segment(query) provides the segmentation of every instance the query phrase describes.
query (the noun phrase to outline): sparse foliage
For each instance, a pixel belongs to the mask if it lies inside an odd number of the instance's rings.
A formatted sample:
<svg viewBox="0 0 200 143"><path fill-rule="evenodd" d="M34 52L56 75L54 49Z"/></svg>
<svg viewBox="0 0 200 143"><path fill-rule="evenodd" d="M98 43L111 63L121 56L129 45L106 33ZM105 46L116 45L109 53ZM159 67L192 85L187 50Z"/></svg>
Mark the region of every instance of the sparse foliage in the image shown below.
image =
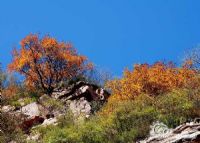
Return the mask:
<svg viewBox="0 0 200 143"><path fill-rule="evenodd" d="M0 142L3 143L7 143L12 141L16 141L18 143L18 142L21 143L25 143L24 137L21 131L17 126L18 124L21 120L20 118L16 117L15 116L8 113L4 113L0 112Z"/></svg>
<svg viewBox="0 0 200 143"><path fill-rule="evenodd" d="M7 75L7 77L4 83L4 87L5 86L3 90L2 89L2 94L5 98L9 98L14 97L17 93L18 91L19 93L20 87L20 82L19 84L17 77L11 74L9 75Z"/></svg>
<svg viewBox="0 0 200 143"><path fill-rule="evenodd" d="M192 49L193 50L188 51L184 58L184 63L188 64L189 65L193 68L195 68L199 70L200 66L200 46L197 47Z"/></svg>
<svg viewBox="0 0 200 143"><path fill-rule="evenodd" d="M108 81L112 79L112 75L111 72L107 71L109 70L102 69L95 67L87 73L86 72L86 76L85 76L87 80L91 83L96 84L101 86L105 86L105 85Z"/></svg>

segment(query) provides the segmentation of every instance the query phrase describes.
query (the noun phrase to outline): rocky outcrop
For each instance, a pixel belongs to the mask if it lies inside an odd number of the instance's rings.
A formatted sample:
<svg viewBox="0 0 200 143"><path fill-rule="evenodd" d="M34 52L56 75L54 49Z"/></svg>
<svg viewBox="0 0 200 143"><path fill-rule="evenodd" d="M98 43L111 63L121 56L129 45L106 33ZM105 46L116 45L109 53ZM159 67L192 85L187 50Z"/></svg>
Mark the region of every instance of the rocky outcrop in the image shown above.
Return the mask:
<svg viewBox="0 0 200 143"><path fill-rule="evenodd" d="M153 125L152 125L150 133L150 137L143 141L139 141L139 143L195 143L200 142L200 123L195 121L193 122L191 122L183 124L174 129L171 129L167 128L167 126L162 123L156 123Z"/></svg>
<svg viewBox="0 0 200 143"><path fill-rule="evenodd" d="M66 88L57 89L52 93L52 97L58 99L62 99L63 101L72 100L81 99L79 98L83 97L88 101L90 102L94 100L96 101L100 100L105 101L107 100L110 94L105 90L102 88L97 86L97 85L86 83L88 82L79 81Z"/></svg>
<svg viewBox="0 0 200 143"><path fill-rule="evenodd" d="M60 100L68 104L68 105L75 117L78 117L79 115L83 115L87 118L89 117L92 112L91 102L95 101L98 102L106 102L109 96L110 96L109 92L108 92L102 88L97 86L97 85L87 83L87 82L80 81L73 84L67 88L57 89L52 93L52 97Z"/></svg>
<svg viewBox="0 0 200 143"><path fill-rule="evenodd" d="M32 102L34 103L31 103L27 105L22 107L21 109L21 113L28 116L30 118L37 116L41 116L39 115L41 114L39 108L39 104L36 103L36 102Z"/></svg>
<svg viewBox="0 0 200 143"><path fill-rule="evenodd" d="M7 105L2 107L1 110L3 112L8 112L17 115L23 116L23 119L19 125L20 128L27 133L29 133L30 129L35 126L38 125L46 126L49 125L57 125L58 120L58 116L59 117L63 115L69 110L72 112L75 118L79 118L80 114L83 118L88 118L92 112L91 113L92 109L91 102L96 101L94 102L99 102L103 103L106 102L110 94L105 90L104 89L93 84L90 84L86 82L80 81L68 86L70 87L56 89L52 94L51 97L48 95L44 95L39 98L37 102L29 103L31 104L25 105L23 98L18 100L20 104L22 107L15 108L14 106Z"/></svg>
<svg viewBox="0 0 200 143"><path fill-rule="evenodd" d="M11 112L15 110L15 107L10 105L6 105L1 108L1 112Z"/></svg>
<svg viewBox="0 0 200 143"><path fill-rule="evenodd" d="M78 100L75 100L70 103L70 108L75 117L77 117L82 114L84 114L87 119L91 113L91 106L89 102L83 97Z"/></svg>

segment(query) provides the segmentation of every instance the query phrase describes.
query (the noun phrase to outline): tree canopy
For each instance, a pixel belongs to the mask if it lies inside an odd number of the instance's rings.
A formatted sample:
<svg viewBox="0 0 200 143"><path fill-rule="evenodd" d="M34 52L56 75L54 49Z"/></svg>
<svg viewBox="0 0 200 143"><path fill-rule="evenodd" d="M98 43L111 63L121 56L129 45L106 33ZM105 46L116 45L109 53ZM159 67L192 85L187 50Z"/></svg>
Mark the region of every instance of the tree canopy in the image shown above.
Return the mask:
<svg viewBox="0 0 200 143"><path fill-rule="evenodd" d="M107 87L111 89L113 94L112 98L123 99L132 99L136 96L143 93L153 96L165 93L177 88L183 88L187 86L190 81L194 82L195 80L196 70L190 68L190 67L191 66L186 64L181 67L177 67L171 62L170 62L166 64L162 62L157 62L152 65L146 64L137 64L135 65L133 70L132 71L128 70L128 69L124 71L124 77L121 79L116 79L111 81L107 83Z"/></svg>
<svg viewBox="0 0 200 143"><path fill-rule="evenodd" d="M20 44L21 46L19 50L15 48L13 51L13 58L12 62L8 66L9 71L17 72L25 76L25 82L29 87L34 88L40 88L49 94L53 91L53 90L60 82L65 81L77 76L85 70L92 68L92 64L88 62L87 57L78 54L75 48L69 43L64 42L60 42L56 39L48 35L43 37L36 34L31 34L22 39Z"/></svg>

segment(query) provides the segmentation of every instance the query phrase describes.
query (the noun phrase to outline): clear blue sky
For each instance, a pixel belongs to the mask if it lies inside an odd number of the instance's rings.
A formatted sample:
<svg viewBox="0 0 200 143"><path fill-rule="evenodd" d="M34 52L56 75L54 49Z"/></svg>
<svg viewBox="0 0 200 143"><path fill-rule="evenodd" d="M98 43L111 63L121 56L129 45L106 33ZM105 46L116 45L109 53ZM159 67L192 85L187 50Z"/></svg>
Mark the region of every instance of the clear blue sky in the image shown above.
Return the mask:
<svg viewBox="0 0 200 143"><path fill-rule="evenodd" d="M19 46L19 41L29 33L34 33L49 34L60 40L72 42L77 49L79 53L86 55L93 62L98 66L109 70L115 75L120 76L125 67L131 67L135 63L140 63L147 62L151 63L157 60L172 60L179 63L185 50L194 47L200 43L200 0L0 0L0 62L2 62L4 69L11 60L11 51L14 46Z"/></svg>

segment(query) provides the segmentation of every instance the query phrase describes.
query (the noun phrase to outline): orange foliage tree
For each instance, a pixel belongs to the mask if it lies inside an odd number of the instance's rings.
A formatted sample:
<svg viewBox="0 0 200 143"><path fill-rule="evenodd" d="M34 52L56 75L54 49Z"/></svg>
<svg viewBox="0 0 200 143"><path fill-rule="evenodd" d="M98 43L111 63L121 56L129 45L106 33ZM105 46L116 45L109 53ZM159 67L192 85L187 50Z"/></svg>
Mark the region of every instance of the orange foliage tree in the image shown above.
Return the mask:
<svg viewBox="0 0 200 143"><path fill-rule="evenodd" d="M186 64L184 66L180 67L175 67L173 63L168 63L166 64L162 62L156 62L156 63L152 65L146 64L137 64L135 65L133 71L127 70L124 71L124 77L121 79L116 79L111 81L107 83L107 87L111 89L113 93L113 94L112 98L117 99L134 99L134 97L142 93L147 94L151 96L153 96L167 92L175 88L182 88L187 86L188 82L192 81L196 74L196 71L190 68L190 66Z"/></svg>
<svg viewBox="0 0 200 143"><path fill-rule="evenodd" d="M50 94L56 86L57 87L60 82L65 81L74 77L75 77L85 70L92 68L91 63L89 63L86 57L78 54L76 50L70 43L60 42L53 38L49 36L40 37L36 34L30 34L22 40L20 44L21 48L19 50L13 49L13 58L12 62L8 66L9 71L19 72L21 74L25 76L25 83L29 86L27 87L39 88L43 89L46 93Z"/></svg>

